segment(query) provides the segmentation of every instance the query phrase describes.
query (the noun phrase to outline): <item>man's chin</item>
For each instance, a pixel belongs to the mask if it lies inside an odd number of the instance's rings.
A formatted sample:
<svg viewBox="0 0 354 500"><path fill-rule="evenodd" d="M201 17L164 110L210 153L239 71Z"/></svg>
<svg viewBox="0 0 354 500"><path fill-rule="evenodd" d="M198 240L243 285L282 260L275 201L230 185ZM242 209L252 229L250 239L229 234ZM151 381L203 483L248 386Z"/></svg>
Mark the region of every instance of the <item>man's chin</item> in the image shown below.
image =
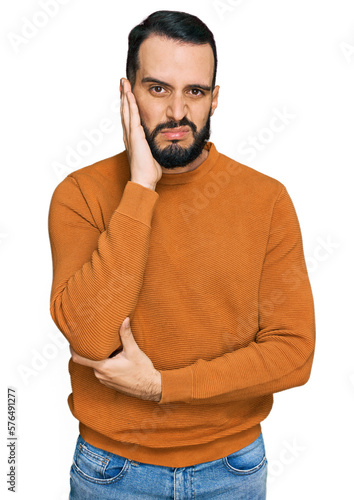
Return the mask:
<svg viewBox="0 0 354 500"><path fill-rule="evenodd" d="M197 159L201 154L205 146L196 150L193 146L185 147L181 146L178 142L174 141L169 145L162 149L157 149L153 148L152 153L156 161L163 167L167 169L172 169L180 167L184 167L188 165Z"/></svg>

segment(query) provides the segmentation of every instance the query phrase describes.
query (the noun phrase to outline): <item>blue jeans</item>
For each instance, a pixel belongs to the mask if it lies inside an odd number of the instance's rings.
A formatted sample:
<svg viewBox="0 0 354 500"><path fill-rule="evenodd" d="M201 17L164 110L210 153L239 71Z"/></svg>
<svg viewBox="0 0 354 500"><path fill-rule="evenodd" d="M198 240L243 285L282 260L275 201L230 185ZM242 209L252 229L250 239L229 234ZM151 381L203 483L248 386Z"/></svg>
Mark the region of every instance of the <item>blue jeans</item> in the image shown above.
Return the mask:
<svg viewBox="0 0 354 500"><path fill-rule="evenodd" d="M153 465L139 462L99 449L89 444L79 435L75 450L73 463L70 472L70 500L111 500L115 499L140 500L154 499L169 500L205 499L231 500L266 500L267 461L262 433L257 439L247 446L223 458L186 467L177 468Z"/></svg>

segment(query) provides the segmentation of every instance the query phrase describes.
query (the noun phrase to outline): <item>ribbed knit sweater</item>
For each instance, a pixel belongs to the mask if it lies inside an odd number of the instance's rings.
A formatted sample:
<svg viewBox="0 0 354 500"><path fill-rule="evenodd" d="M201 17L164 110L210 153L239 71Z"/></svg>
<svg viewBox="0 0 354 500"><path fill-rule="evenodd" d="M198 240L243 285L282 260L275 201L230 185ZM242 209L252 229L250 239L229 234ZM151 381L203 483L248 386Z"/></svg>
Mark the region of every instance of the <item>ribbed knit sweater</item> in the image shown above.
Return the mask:
<svg viewBox="0 0 354 500"><path fill-rule="evenodd" d="M271 411L274 393L305 384L309 378L313 360L315 340L314 305L304 257L299 222L289 194L282 183L218 152L210 141L205 147L209 152L207 159L195 169L185 173L164 173L154 191L131 181L126 151L70 173L54 190L49 211L49 232L53 262L53 280L50 301L50 313L57 326L78 354L94 360L106 359L120 344L119 329L125 317L129 316L135 341L162 374L162 397L160 402L147 401L125 395L103 385L96 378L92 369L69 361L72 389L68 402L72 413L78 419L81 436L92 445L137 461L172 467L183 467L224 457L251 443L261 432L261 423Z"/></svg>

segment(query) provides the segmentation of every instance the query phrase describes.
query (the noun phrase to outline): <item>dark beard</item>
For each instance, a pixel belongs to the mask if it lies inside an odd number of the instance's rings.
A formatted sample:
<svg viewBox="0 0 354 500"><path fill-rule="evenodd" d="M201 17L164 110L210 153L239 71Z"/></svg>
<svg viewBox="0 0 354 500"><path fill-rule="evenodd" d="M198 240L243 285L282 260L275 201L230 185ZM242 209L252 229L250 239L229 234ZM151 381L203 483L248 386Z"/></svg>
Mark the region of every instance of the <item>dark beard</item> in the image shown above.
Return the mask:
<svg viewBox="0 0 354 500"><path fill-rule="evenodd" d="M184 167L199 157L203 150L205 145L209 139L211 131L210 130L210 123L211 111L205 125L198 134L195 124L191 122L185 117L179 123L172 121L166 123L160 124L151 132L146 127L142 120L140 121L145 132L146 139L148 143L154 158L161 166L168 169L172 169L178 167ZM155 139L159 131L163 129L180 127L181 126L189 126L193 133L194 141L192 145L187 148L183 148L178 143L178 141L174 141L168 146L161 150L156 144Z"/></svg>

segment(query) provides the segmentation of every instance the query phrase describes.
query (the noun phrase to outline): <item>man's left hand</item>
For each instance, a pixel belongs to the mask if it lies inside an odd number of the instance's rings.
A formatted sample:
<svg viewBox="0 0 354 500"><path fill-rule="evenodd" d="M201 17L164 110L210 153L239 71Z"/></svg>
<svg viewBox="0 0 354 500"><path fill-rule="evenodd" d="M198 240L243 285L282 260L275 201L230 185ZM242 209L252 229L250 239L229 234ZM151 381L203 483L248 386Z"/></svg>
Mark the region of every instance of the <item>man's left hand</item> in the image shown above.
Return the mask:
<svg viewBox="0 0 354 500"><path fill-rule="evenodd" d="M94 361L83 357L79 355L70 347L73 362L93 368L95 376L104 385L122 393L131 396L141 399L159 402L161 398L162 392L161 373L155 369L151 360L138 346L133 336L130 326L130 320L127 316L123 322L119 330L123 351L113 357L100 361Z"/></svg>

